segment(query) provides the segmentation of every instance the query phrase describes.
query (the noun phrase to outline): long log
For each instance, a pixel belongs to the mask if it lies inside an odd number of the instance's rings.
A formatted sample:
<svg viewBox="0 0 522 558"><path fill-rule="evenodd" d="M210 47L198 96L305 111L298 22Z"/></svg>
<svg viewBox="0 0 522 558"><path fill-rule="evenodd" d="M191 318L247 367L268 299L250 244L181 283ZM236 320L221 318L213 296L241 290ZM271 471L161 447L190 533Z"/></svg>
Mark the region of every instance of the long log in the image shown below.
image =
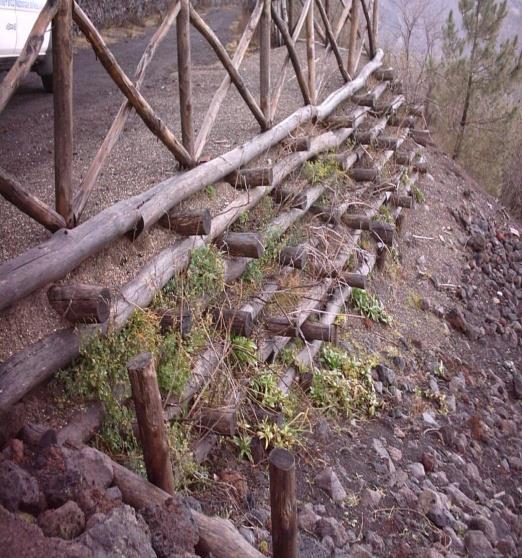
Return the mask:
<svg viewBox="0 0 522 558"><path fill-rule="evenodd" d="M228 73L226 73L225 77L216 91L203 120L196 139L196 158L199 159L203 151L209 135L218 114L219 109L227 94L232 82ZM264 7L264 0L257 0L250 19L239 42L232 60L233 65L238 69L247 51L249 45L252 39L258 24Z"/></svg>
<svg viewBox="0 0 522 558"><path fill-rule="evenodd" d="M66 227L65 219L53 209L36 197L25 190L15 178L2 169L0 169L0 193L4 198L50 231L53 232Z"/></svg>
<svg viewBox="0 0 522 558"><path fill-rule="evenodd" d="M284 42L287 48L288 52L303 98L305 105L309 105L312 104L309 88L301 68L294 41L287 28L278 15L273 4L272 5L272 17L282 36Z"/></svg>
<svg viewBox="0 0 522 558"><path fill-rule="evenodd" d="M78 356L80 348L80 340L73 328L58 331L50 335L12 356L0 365L0 415L5 412L35 387L51 378L57 370L67 366L72 360Z"/></svg>
<svg viewBox="0 0 522 558"><path fill-rule="evenodd" d="M91 285L77 284L75 285L55 285L49 288L47 292L47 296L50 304L57 313L63 318L73 323L105 323L110 317L111 294L109 289Z"/></svg>
<svg viewBox="0 0 522 558"><path fill-rule="evenodd" d="M338 328L334 325L325 325L308 320L299 325L295 324L289 319L285 317L272 317L264 321L264 328L272 334L287 337L300 337L307 341L319 340L336 343L338 338Z"/></svg>
<svg viewBox="0 0 522 558"><path fill-rule="evenodd" d="M209 209L192 210L181 212L175 209L173 209L159 220L159 224L165 228L173 231L182 236L187 236L206 235L210 234L212 218Z"/></svg>
<svg viewBox="0 0 522 558"><path fill-rule="evenodd" d="M132 104L136 111L153 134L161 140L181 164L188 167L194 167L197 163L166 125L155 113L150 105L121 68L98 31L75 1L73 9L73 19L92 46L105 69L122 92Z"/></svg>
<svg viewBox="0 0 522 558"><path fill-rule="evenodd" d="M143 450L145 464L148 480L152 483L170 494L174 494L175 489L173 472L170 457L170 451L165 423L163 415L163 409L153 357L151 353L142 353L130 360L127 366L139 431L139 436Z"/></svg>
<svg viewBox="0 0 522 558"><path fill-rule="evenodd" d="M39 14L16 61L5 76L0 84L0 113L4 110L9 100L20 84L30 71L40 52L44 41L44 35L50 23L57 13L60 6L60 0L47 0Z"/></svg>
<svg viewBox="0 0 522 558"><path fill-rule="evenodd" d="M339 280L340 282L345 284L353 288L357 288L365 290L367 287L367 277L360 273L353 273L347 272L340 275Z"/></svg>
<svg viewBox="0 0 522 558"><path fill-rule="evenodd" d="M194 135L192 101L192 69L190 35L190 17L189 12L190 0L180 0L180 9L177 19L176 29L179 87L179 97L182 137L182 141L185 148L191 157L195 159Z"/></svg>
<svg viewBox="0 0 522 558"><path fill-rule="evenodd" d="M59 9L55 17L52 32L53 79L54 123L55 194L55 204L57 212L64 218L68 227L74 226L72 181L73 161L73 62L72 39L72 4L70 0L59 0Z"/></svg>
<svg viewBox="0 0 522 558"><path fill-rule="evenodd" d="M133 109L132 103L125 98L122 103L112 123L110 128L89 167L74 198L73 208L76 222L78 221L87 203L88 199L109 156L117 142ZM134 81L137 89L141 89L147 68L153 58L158 47L167 35L175 21L180 8L179 0L173 0L161 24L150 40L138 64L134 77Z"/></svg>
<svg viewBox="0 0 522 558"><path fill-rule="evenodd" d="M265 117L259 106L246 86L223 45L210 27L205 22L193 7L194 6L190 5L190 19L192 23L198 31L208 42L229 74L231 79L239 93L258 122L263 131L269 129L269 122Z"/></svg>

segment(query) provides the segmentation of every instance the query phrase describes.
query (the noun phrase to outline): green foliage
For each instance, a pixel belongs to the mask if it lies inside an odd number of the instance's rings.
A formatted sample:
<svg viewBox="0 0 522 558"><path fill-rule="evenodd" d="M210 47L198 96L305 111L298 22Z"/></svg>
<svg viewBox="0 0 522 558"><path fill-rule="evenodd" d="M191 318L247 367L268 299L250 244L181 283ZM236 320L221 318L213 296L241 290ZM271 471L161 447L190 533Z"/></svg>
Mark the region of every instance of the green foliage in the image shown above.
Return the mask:
<svg viewBox="0 0 522 558"><path fill-rule="evenodd" d="M421 204L425 203L426 199L425 195L421 188L416 184L413 184L411 188L412 193L416 203Z"/></svg>
<svg viewBox="0 0 522 558"><path fill-rule="evenodd" d="M210 199L214 199L216 195L217 192L215 186L211 185L209 185L205 188L205 192Z"/></svg>
<svg viewBox="0 0 522 558"><path fill-rule="evenodd" d="M257 346L253 340L240 336L234 335L231 339L231 345L230 358L234 364L252 366L257 366Z"/></svg>
<svg viewBox="0 0 522 558"><path fill-rule="evenodd" d="M168 435L171 457L173 465L174 482L176 490L180 490L188 488L194 481L196 477L200 474L200 469L198 465L194 460L186 430L178 423L174 422L168 426Z"/></svg>
<svg viewBox="0 0 522 558"><path fill-rule="evenodd" d="M238 449L239 456L238 454L239 459L246 459L253 463L253 458L251 448L252 436L245 434L240 434L232 438L232 442Z"/></svg>
<svg viewBox="0 0 522 558"><path fill-rule="evenodd" d="M337 162L331 159L326 158L314 161L307 161L304 166L304 174L308 181L312 183L312 184L324 182L339 172L339 167Z"/></svg>
<svg viewBox="0 0 522 558"><path fill-rule="evenodd" d="M266 450L272 447L281 447L289 449L299 443L299 438L303 431L302 425L299 423L303 417L301 414L289 422L284 422L280 425L265 417L262 422L258 425L257 435L263 443Z"/></svg>
<svg viewBox="0 0 522 558"><path fill-rule="evenodd" d="M153 314L137 311L122 331L105 337L95 336L81 351L80 358L66 371L59 376L64 385L66 395L70 397L78 397L84 400L98 400L104 402L106 414L100 433L100 443L113 453L131 452L138 447L132 431L133 413L131 409L123 404L131 395L127 371L127 363L134 356L145 351L157 353L161 343L158 320Z"/></svg>
<svg viewBox="0 0 522 558"><path fill-rule="evenodd" d="M247 283L258 284L263 277L263 271L274 264L276 260L280 250L284 243L281 232L278 228L274 228L266 235L265 250L261 258L253 260L249 263L242 279Z"/></svg>
<svg viewBox="0 0 522 558"><path fill-rule="evenodd" d="M211 245L209 246L205 245L192 251L188 268L184 276L178 276L169 281L164 290L165 294L171 294L182 295L190 300L195 301L205 295L212 294L216 294L224 290L224 265L222 255L216 247Z"/></svg>
<svg viewBox="0 0 522 558"><path fill-rule="evenodd" d="M347 353L327 345L323 349L321 359L321 368L314 373L310 394L310 399L314 405L330 416L340 415L349 417L355 414L373 416L378 405L371 375L371 370L375 362L371 359L360 361L350 357Z"/></svg>
<svg viewBox="0 0 522 558"><path fill-rule="evenodd" d="M381 302L376 295L373 295L362 289L356 288L352 288L351 298L354 305L363 315L370 319L387 325L391 323L391 318L385 311Z"/></svg>
<svg viewBox="0 0 522 558"><path fill-rule="evenodd" d="M382 221L386 223L393 224L395 224L395 220L392 214L391 213L390 209L387 205L383 204L384 205L381 205L378 212L374 217L375 220Z"/></svg>
<svg viewBox="0 0 522 558"><path fill-rule="evenodd" d="M278 386L278 377L269 369L265 369L253 377L251 384L251 388L256 398L266 407L273 409L279 409L285 404L287 397Z"/></svg>

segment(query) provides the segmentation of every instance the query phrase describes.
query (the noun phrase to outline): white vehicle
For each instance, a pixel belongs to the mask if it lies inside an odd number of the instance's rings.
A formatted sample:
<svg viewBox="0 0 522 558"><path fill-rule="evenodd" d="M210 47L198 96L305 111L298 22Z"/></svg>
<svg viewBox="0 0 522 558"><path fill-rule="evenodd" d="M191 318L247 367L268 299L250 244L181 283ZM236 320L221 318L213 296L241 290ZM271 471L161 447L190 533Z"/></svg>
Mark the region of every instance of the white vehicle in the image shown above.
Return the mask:
<svg viewBox="0 0 522 558"><path fill-rule="evenodd" d="M23 48L38 16L45 4L45 0L0 0L0 71L7 71L13 65ZM40 53L32 69L40 75L44 89L50 93L53 89L51 43L51 26L46 32Z"/></svg>

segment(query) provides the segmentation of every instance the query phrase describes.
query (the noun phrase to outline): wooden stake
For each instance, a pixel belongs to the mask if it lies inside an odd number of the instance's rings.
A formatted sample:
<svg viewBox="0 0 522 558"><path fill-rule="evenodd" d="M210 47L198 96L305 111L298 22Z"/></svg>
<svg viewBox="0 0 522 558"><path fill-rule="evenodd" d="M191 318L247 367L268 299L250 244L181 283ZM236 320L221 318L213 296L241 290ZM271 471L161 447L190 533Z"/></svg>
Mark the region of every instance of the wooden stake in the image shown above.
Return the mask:
<svg viewBox="0 0 522 558"><path fill-rule="evenodd" d="M379 0L374 0L373 5L372 23L373 31L373 40L374 48L378 48L379 30L379 25L380 21L379 20L380 16L379 9Z"/></svg>
<svg viewBox="0 0 522 558"><path fill-rule="evenodd" d="M66 222L62 216L39 199L25 190L19 182L11 175L2 169L0 169L0 193L4 198L50 231L53 232L66 227Z"/></svg>
<svg viewBox="0 0 522 558"><path fill-rule="evenodd" d="M263 255L264 251L264 246L261 237L258 233L238 232L228 231L215 241L219 248L228 253L229 256L238 257L245 257L257 259Z"/></svg>
<svg viewBox="0 0 522 558"><path fill-rule="evenodd" d="M72 0L59 0L59 9L54 21L52 32L52 37L54 104L54 143L55 165L55 190L56 210L65 220L67 227L72 227L74 223L72 203L73 127L73 63L72 40Z"/></svg>
<svg viewBox="0 0 522 558"><path fill-rule="evenodd" d="M282 448L276 448L271 451L269 458L270 490L273 558L298 558L298 536L296 494L295 463L293 455L288 451Z"/></svg>
<svg viewBox="0 0 522 558"><path fill-rule="evenodd" d="M179 78L179 93L181 124L183 145L192 158L195 158L194 135L192 108L192 73L191 54L190 35L189 0L180 0L180 9L177 19L176 33L177 39L178 74Z"/></svg>
<svg viewBox="0 0 522 558"><path fill-rule="evenodd" d="M351 18L350 33L348 51L348 62L347 67L349 75L353 77L355 73L356 69L357 45L357 37L359 26L359 0L353 0L352 4L351 13Z"/></svg>
<svg viewBox="0 0 522 558"><path fill-rule="evenodd" d="M338 338L338 328L335 324L326 325L308 320L299 325L295 324L289 319L285 317L273 317L266 320L263 327L272 334L287 337L300 337L308 341L320 340L329 342L336 343Z"/></svg>
<svg viewBox="0 0 522 558"><path fill-rule="evenodd" d="M153 109L134 84L123 71L107 46L104 40L85 13L75 2L73 12L73 19L92 46L98 58L115 83L131 103L136 111L153 134L159 138L174 155L181 164L187 167L195 166L196 162L168 127L155 113Z"/></svg>
<svg viewBox="0 0 522 558"><path fill-rule="evenodd" d="M152 353L143 353L133 358L127 365L138 424L140 437L147 474L149 481L168 493L173 495L175 491L174 480L169 451L169 446L166 428L164 420L162 403Z"/></svg>
<svg viewBox="0 0 522 558"><path fill-rule="evenodd" d="M310 96L311 104L315 105L317 101L316 88L316 76L315 53L314 7L314 2L311 1L307 16L306 25L306 29L307 33L306 36L308 71L308 89Z"/></svg>
<svg viewBox="0 0 522 558"><path fill-rule="evenodd" d="M270 68L271 38L271 0L263 0L263 10L260 23L260 107L268 123L270 122L270 99L271 81Z"/></svg>
<svg viewBox="0 0 522 558"><path fill-rule="evenodd" d="M211 231L211 226L212 218L209 209L192 210L181 212L175 208L159 219L159 224L163 227L173 231L182 236L191 236L208 235Z"/></svg>
<svg viewBox="0 0 522 558"><path fill-rule="evenodd" d="M49 288L47 295L50 304L57 313L62 317L73 323L103 323L109 320L111 304L111 294L109 289L90 285L79 284L75 285L55 285Z"/></svg>

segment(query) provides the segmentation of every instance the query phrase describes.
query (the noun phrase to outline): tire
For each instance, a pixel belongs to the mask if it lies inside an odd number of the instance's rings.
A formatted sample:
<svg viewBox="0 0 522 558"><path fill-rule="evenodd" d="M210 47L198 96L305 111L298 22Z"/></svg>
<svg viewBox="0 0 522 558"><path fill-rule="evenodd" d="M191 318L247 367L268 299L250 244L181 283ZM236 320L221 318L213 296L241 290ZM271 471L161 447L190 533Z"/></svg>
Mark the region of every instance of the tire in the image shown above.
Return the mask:
<svg viewBox="0 0 522 558"><path fill-rule="evenodd" d="M51 74L45 74L47 75L42 75L40 76L42 81L43 89L48 93L53 93L53 75Z"/></svg>

